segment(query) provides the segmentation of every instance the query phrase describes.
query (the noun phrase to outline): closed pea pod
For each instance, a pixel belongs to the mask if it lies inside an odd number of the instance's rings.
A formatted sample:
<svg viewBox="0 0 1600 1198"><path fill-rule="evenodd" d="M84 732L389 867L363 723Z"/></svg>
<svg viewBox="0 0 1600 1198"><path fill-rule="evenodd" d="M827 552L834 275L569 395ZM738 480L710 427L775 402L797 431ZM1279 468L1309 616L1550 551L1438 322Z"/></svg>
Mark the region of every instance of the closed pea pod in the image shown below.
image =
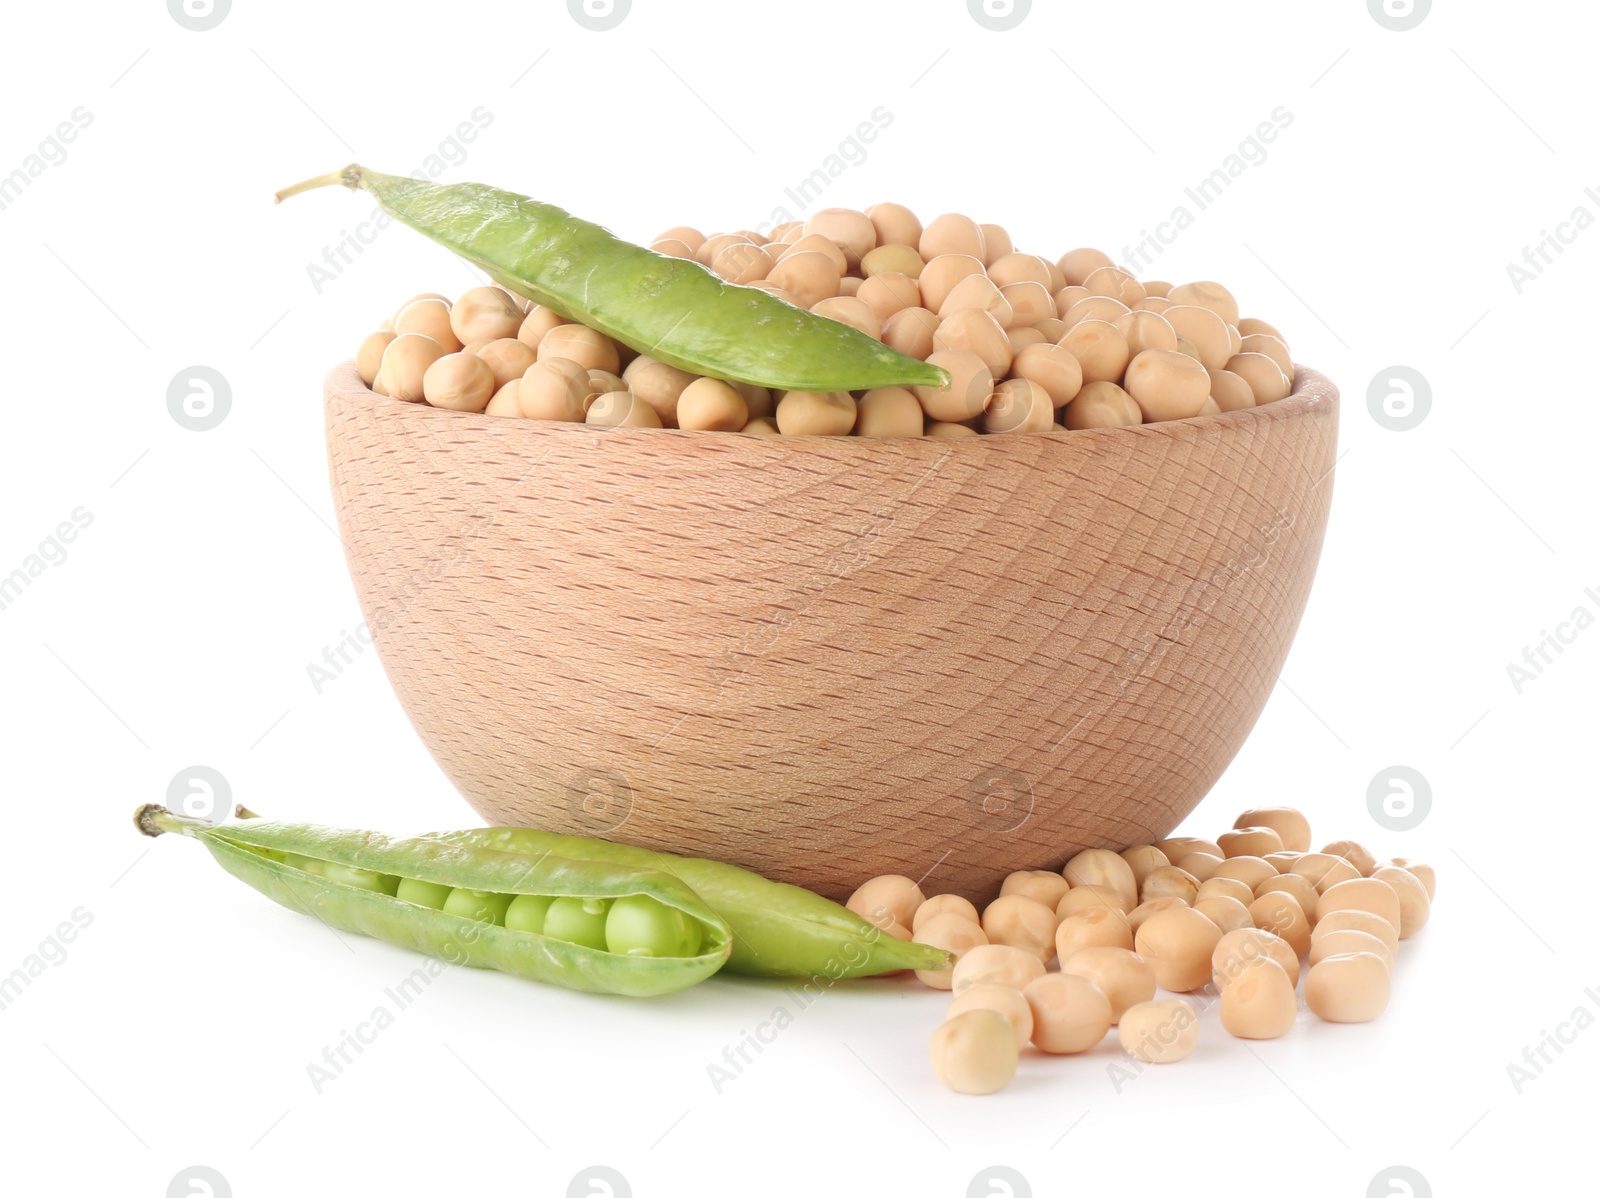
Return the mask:
<svg viewBox="0 0 1600 1198"><path fill-rule="evenodd" d="M798 309L760 291L725 282L695 262L661 255L621 240L599 226L575 218L558 207L494 188L471 184L440 185L371 171L355 164L279 192L279 200L312 188L338 184L371 192L388 213L464 257L509 290L592 327L642 353L694 373L784 389L825 391L942 382L941 372L898 353L851 328Z"/></svg>

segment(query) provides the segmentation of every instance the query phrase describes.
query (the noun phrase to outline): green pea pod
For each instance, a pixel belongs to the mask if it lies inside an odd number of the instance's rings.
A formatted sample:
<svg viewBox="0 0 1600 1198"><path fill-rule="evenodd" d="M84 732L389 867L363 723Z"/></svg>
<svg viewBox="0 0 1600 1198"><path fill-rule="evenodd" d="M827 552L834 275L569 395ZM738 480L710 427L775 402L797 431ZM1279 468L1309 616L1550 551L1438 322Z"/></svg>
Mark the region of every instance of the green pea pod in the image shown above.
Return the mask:
<svg viewBox="0 0 1600 1198"><path fill-rule="evenodd" d="M797 307L756 288L729 283L694 261L666 256L630 243L555 206L481 184L439 184L379 173L354 164L278 192L278 201L317 187L339 185L370 192L386 212L472 263L509 290L604 333L639 352L692 373L784 390L845 391L901 384L945 386L948 372L896 351L852 327Z"/></svg>
<svg viewBox="0 0 1600 1198"><path fill-rule="evenodd" d="M682 857L600 839L559 835L528 828L488 828L430 834L422 838L518 855L552 853L661 871L682 881L731 927L734 940L727 971L755 976L852 978L908 969L944 970L951 967L951 957L943 949L894 939L844 907L800 887L772 881L740 867L705 859Z"/></svg>
<svg viewBox="0 0 1600 1198"><path fill-rule="evenodd" d="M576 990L633 996L665 995L701 981L721 969L730 954L732 936L726 923L681 882L662 873L614 862L587 862L538 851L527 855L426 837L398 839L375 833L253 819L218 825L176 815L150 804L136 812L136 824L147 836L175 832L201 841L223 868L275 901L344 931L360 933L457 964L491 969ZM405 879L503 896L528 895L608 900L644 895L687 916L700 931L700 951L689 957L639 956L614 953L438 910L322 875L330 865L380 878Z"/></svg>

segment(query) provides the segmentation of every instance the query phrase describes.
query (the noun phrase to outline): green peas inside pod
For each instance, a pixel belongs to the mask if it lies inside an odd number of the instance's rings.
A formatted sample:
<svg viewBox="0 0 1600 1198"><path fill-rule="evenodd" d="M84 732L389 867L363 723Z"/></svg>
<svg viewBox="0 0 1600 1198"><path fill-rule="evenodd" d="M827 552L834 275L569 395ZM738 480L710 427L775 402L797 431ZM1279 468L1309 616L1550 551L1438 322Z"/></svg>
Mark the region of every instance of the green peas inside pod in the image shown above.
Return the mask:
<svg viewBox="0 0 1600 1198"><path fill-rule="evenodd" d="M401 881L398 877L356 867L330 862L324 863L323 876L329 880L361 889L389 895L396 895Z"/></svg>
<svg viewBox="0 0 1600 1198"><path fill-rule="evenodd" d="M448 886L404 877L399 882L396 895L399 899L421 906L437 910L443 909L453 889Z"/></svg>
<svg viewBox="0 0 1600 1198"><path fill-rule="evenodd" d="M504 924L507 929L536 935L544 934L547 913L553 901L552 897L524 894L519 894L513 898L506 911Z"/></svg>
<svg viewBox="0 0 1600 1198"><path fill-rule="evenodd" d="M598 899L564 896L553 900L546 914L543 932L545 936L601 951L607 951L606 930L609 901Z"/></svg>
<svg viewBox="0 0 1600 1198"><path fill-rule="evenodd" d="M303 873L317 877L326 877L326 868L329 863L319 859L291 854L285 854L283 860L284 864Z"/></svg>
<svg viewBox="0 0 1600 1198"><path fill-rule="evenodd" d="M684 913L647 895L631 895L614 900L606 917L604 932L607 951L632 956L659 957L691 957L698 953L700 946L700 931Z"/></svg>
<svg viewBox="0 0 1600 1198"><path fill-rule="evenodd" d="M445 913L499 925L504 925L506 912L512 900L512 895L470 889L458 888L451 891L442 908Z"/></svg>

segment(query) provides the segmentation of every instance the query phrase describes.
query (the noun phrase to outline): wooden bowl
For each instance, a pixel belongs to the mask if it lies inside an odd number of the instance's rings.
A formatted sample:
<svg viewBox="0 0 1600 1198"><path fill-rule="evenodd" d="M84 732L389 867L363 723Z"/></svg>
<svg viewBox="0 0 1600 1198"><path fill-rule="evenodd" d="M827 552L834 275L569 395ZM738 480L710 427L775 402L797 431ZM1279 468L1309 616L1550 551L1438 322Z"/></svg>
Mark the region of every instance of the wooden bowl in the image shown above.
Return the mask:
<svg viewBox="0 0 1600 1198"><path fill-rule="evenodd" d="M1261 408L1142 427L960 439L764 438L670 430L619 430L462 414L376 396L347 362L326 378L326 424L334 502L358 597L388 674L418 733L452 781L484 820L600 836L733 862L838 898L872 875L902 872L936 891L986 898L1013 869L1056 868L1082 847L1146 843L1167 834L1203 797L1241 746L1273 687L1304 609L1329 515L1338 392L1325 376L1300 368L1292 396Z"/></svg>

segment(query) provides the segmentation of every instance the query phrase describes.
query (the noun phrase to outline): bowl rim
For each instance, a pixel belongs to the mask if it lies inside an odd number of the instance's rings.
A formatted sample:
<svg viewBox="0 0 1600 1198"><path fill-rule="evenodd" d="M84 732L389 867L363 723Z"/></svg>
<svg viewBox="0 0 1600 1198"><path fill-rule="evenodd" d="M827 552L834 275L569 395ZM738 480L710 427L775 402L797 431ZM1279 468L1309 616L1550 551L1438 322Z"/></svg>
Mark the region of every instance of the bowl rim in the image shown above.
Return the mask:
<svg viewBox="0 0 1600 1198"><path fill-rule="evenodd" d="M1247 409L1137 425L1079 430L1053 429L1030 433L951 438L919 436L884 438L828 435L752 436L697 430L642 428L600 428L583 423L510 418L433 407L424 402L411 403L375 393L361 380L353 357L335 366L325 378L325 405L346 401L365 402L375 416L412 422L451 421L454 427L495 430L494 435L517 435L534 438L578 438L599 434L655 444L781 446L793 452L824 446L837 453L883 451L886 446L935 446L952 453L994 452L997 448L1042 444L1080 446L1134 438L1184 440L1210 435L1234 434L1283 422L1334 416L1340 392L1330 377L1296 362L1292 393L1282 399Z"/></svg>

